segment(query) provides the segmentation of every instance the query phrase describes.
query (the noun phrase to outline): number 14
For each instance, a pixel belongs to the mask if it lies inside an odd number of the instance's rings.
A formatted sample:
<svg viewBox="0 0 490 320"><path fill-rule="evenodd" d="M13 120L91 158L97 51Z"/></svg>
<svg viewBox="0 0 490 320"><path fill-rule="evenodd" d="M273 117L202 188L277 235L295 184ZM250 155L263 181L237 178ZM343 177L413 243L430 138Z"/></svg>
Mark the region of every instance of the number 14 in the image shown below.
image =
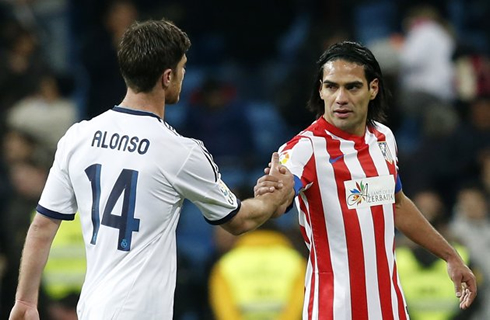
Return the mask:
<svg viewBox="0 0 490 320"><path fill-rule="evenodd" d="M103 212L102 221L100 223L100 214L101 174L102 164L94 164L86 168L85 172L91 183L92 191L92 219L93 231L91 240L91 244L95 245L97 240L100 224L114 228L119 229L118 250L125 251L130 251L131 247L132 233L139 231L140 220L134 218L137 180L138 178L138 171L126 169L123 169L114 185L107 201L106 207ZM112 212L117 201L124 191L124 195L121 215L114 215Z"/></svg>

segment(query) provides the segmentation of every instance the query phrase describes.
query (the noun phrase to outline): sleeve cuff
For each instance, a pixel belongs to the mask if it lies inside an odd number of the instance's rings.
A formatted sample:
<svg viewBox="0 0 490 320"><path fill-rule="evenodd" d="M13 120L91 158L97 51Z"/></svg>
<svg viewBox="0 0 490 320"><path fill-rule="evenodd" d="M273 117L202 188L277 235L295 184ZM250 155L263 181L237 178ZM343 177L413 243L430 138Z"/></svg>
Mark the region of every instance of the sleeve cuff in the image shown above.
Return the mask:
<svg viewBox="0 0 490 320"><path fill-rule="evenodd" d="M397 174L397 178L395 188L395 194L402 190L402 184L401 179L399 174Z"/></svg>
<svg viewBox="0 0 490 320"><path fill-rule="evenodd" d="M241 207L241 202L238 198L237 200L237 208L228 214L228 215L221 219L213 221L206 218L203 218L207 221L206 222L212 225L220 225L225 223L231 220L239 211Z"/></svg>
<svg viewBox="0 0 490 320"><path fill-rule="evenodd" d="M303 186L301 179L295 175L294 176L294 187L295 195L291 203L287 208L285 212L286 213L290 212L291 210L294 206L294 198L296 198L298 195Z"/></svg>
<svg viewBox="0 0 490 320"><path fill-rule="evenodd" d="M64 214L53 211L46 208L38 204L36 208L36 211L41 214L50 218L60 220L66 220L71 221L75 219L75 213L71 214Z"/></svg>

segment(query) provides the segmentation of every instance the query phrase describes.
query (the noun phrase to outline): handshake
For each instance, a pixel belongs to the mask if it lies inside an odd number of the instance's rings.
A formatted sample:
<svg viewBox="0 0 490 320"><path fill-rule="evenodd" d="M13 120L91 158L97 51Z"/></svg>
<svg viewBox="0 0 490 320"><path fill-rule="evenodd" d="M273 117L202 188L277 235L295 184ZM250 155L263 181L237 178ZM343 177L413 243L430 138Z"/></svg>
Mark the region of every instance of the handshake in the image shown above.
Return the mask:
<svg viewBox="0 0 490 320"><path fill-rule="evenodd" d="M260 177L254 187L254 197L259 198L264 197L264 200L272 202L276 209L271 217L275 218L280 216L285 213L295 197L294 182L294 176L286 167L279 162L279 154L275 151L272 155L270 165L264 169L264 176Z"/></svg>

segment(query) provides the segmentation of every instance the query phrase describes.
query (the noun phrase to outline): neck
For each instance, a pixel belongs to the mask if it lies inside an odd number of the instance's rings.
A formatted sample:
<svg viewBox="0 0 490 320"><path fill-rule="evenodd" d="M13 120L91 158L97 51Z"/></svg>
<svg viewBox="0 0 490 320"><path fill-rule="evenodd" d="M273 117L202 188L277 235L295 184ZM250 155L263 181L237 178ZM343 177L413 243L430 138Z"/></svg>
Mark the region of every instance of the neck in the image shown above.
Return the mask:
<svg viewBox="0 0 490 320"><path fill-rule="evenodd" d="M120 104L121 107L149 112L154 113L164 120L165 106L165 96L164 92L159 94L153 92L145 93L136 93L130 89L128 89L125 97Z"/></svg>

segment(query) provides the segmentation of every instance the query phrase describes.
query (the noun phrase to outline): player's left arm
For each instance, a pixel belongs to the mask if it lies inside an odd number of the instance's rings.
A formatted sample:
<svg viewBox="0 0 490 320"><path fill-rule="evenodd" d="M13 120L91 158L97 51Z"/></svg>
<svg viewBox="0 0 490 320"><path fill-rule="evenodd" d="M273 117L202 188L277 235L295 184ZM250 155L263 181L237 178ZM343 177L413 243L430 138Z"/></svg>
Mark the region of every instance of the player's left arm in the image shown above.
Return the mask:
<svg viewBox="0 0 490 320"><path fill-rule="evenodd" d="M398 191L395 196L396 205L395 222L396 228L416 243L447 262L447 268L449 276L453 282L455 287L456 295L460 300L460 308L465 309L469 307L475 299L477 292L476 280L474 275L464 262L458 253L447 241L427 220L411 200L402 191Z"/></svg>
<svg viewBox="0 0 490 320"><path fill-rule="evenodd" d="M23 319L40 319L37 310L38 294L43 270L48 258L51 245L54 238L60 225L61 221L49 218L37 212L29 228L26 238L22 255L19 279L16 295L16 301L10 315L10 320Z"/></svg>

